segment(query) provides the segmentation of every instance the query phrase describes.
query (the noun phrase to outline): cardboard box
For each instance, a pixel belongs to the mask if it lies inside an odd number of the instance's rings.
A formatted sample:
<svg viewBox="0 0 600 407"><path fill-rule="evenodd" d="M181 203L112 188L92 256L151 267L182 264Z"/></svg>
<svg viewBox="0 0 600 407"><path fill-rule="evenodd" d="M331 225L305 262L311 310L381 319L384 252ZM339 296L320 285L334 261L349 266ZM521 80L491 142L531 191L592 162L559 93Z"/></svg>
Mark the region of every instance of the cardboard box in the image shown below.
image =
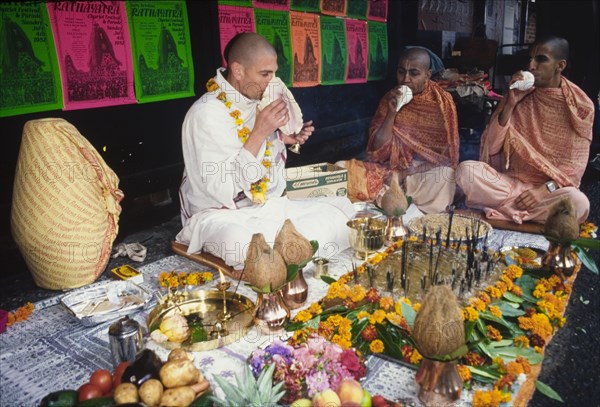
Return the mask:
<svg viewBox="0 0 600 407"><path fill-rule="evenodd" d="M334 164L324 163L319 163L300 167L286 169L287 189L287 195L289 199L298 199L329 196L347 196L347 183L348 175L346 169Z"/></svg>

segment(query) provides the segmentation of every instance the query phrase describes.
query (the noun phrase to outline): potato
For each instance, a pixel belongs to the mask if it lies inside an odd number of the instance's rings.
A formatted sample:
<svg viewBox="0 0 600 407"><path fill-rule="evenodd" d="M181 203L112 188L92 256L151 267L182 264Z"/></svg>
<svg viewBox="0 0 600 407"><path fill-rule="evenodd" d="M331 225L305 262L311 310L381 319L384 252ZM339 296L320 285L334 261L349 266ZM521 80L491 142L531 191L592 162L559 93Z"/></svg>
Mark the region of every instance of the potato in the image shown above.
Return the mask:
<svg viewBox="0 0 600 407"><path fill-rule="evenodd" d="M188 359L191 361L193 361L194 356L190 353L181 348L177 348L172 350L168 356L168 361L180 359Z"/></svg>
<svg viewBox="0 0 600 407"><path fill-rule="evenodd" d="M117 405L123 404L132 403L137 403L139 400L138 394L138 390L135 384L131 383L121 383L115 388L114 393L114 400Z"/></svg>
<svg viewBox="0 0 600 407"><path fill-rule="evenodd" d="M196 394L192 388L188 386L183 386L165 390L162 396L160 406L165 407L187 407L195 400Z"/></svg>
<svg viewBox="0 0 600 407"><path fill-rule="evenodd" d="M161 381L166 388L171 388L190 385L198 382L200 375L199 371L190 360L178 359L166 362L159 371Z"/></svg>
<svg viewBox="0 0 600 407"><path fill-rule="evenodd" d="M142 402L150 407L154 407L159 406L163 393L163 385L159 380L155 379L149 379L142 384L139 389L139 396Z"/></svg>

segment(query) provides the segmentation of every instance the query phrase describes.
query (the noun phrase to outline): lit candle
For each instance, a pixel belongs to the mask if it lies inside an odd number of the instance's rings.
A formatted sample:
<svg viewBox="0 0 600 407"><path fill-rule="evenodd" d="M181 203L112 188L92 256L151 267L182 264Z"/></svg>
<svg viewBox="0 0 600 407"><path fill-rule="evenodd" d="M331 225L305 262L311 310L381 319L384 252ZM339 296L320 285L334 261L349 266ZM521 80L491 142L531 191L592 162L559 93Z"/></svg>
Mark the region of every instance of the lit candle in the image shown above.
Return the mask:
<svg viewBox="0 0 600 407"><path fill-rule="evenodd" d="M225 284L226 280L225 282L225 277L223 272L219 268L220 281L221 284Z"/></svg>

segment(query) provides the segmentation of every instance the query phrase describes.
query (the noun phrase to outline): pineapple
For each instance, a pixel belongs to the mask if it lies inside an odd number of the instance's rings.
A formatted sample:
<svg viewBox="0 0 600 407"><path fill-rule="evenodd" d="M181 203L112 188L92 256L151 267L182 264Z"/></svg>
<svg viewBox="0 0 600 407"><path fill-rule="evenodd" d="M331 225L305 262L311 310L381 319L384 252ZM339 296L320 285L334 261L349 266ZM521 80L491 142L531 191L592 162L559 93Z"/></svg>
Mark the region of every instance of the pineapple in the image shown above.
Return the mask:
<svg viewBox="0 0 600 407"><path fill-rule="evenodd" d="M275 367L272 363L267 369L263 369L259 377L255 379L249 366L245 364L243 376L236 376L236 386L217 376L212 376L225 394L225 401L213 396L211 398L215 406L220 407L273 407L285 395L285 390L281 390L285 383L281 382L273 386L272 379Z"/></svg>

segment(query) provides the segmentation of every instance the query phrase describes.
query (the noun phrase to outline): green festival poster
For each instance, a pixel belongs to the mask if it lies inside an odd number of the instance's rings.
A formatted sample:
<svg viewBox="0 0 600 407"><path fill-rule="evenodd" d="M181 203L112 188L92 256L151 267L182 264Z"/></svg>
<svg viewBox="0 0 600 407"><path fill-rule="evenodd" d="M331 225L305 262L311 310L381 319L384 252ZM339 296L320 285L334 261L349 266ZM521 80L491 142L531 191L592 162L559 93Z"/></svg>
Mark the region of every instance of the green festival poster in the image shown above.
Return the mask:
<svg viewBox="0 0 600 407"><path fill-rule="evenodd" d="M292 82L292 55L291 44L290 21L290 16L289 12L283 11L277 11L262 9L254 9L256 32L266 38L274 47L278 56L278 70L276 74L287 86L291 86Z"/></svg>
<svg viewBox="0 0 600 407"><path fill-rule="evenodd" d="M347 6L347 15L349 18L362 19L364 20L367 19L368 4L368 0L349 0Z"/></svg>
<svg viewBox="0 0 600 407"><path fill-rule="evenodd" d="M313 12L320 13L320 0L291 0L290 9L296 11Z"/></svg>
<svg viewBox="0 0 600 407"><path fill-rule="evenodd" d="M369 21L367 24L368 29L369 57L368 80L376 80L385 79L387 73L388 57L388 47L387 24L373 21Z"/></svg>
<svg viewBox="0 0 600 407"><path fill-rule="evenodd" d="M149 1L135 1L126 1L128 11L134 67L136 96L139 103L145 103L185 97L194 96L194 75L188 18L185 0Z"/></svg>
<svg viewBox="0 0 600 407"><path fill-rule="evenodd" d="M252 0L218 0L218 4L221 5L233 6L246 7L252 7Z"/></svg>
<svg viewBox="0 0 600 407"><path fill-rule="evenodd" d="M347 67L347 45L345 24L344 20L339 18L326 16L321 16L320 22L321 30L322 69L321 74L321 84L325 85L344 84Z"/></svg>
<svg viewBox="0 0 600 407"><path fill-rule="evenodd" d="M63 107L61 82L55 47L46 4L35 2L3 2L0 6L1 17L0 26L0 36L2 43L0 50L1 63L0 76L0 117L4 117L36 112L60 109Z"/></svg>

